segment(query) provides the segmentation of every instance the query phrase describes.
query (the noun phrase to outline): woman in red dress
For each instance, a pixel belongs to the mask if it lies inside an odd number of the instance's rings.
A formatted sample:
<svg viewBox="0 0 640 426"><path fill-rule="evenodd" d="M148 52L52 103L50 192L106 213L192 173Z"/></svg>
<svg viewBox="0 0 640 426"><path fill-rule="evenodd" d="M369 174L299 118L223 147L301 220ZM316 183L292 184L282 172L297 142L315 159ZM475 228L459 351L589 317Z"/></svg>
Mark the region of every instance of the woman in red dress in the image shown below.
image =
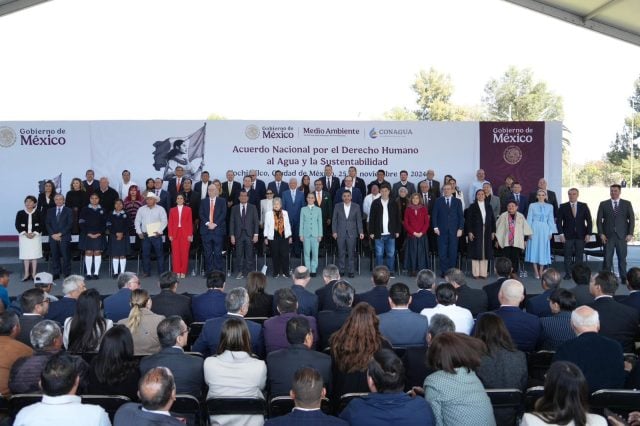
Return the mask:
<svg viewBox="0 0 640 426"><path fill-rule="evenodd" d="M193 240L193 229L192 212L190 207L184 204L185 200L183 195L179 194L176 198L177 205L170 210L168 224L168 235L171 242L172 258L172 268L179 278L185 278L188 270L188 266L190 245Z"/></svg>

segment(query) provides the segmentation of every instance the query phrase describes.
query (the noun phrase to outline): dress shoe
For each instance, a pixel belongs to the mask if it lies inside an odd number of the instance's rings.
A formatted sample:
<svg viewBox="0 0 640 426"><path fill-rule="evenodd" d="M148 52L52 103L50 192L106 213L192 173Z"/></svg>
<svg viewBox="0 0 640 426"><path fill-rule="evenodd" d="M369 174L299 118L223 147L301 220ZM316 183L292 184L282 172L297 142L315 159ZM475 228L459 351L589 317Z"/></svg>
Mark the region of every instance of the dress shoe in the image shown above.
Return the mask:
<svg viewBox="0 0 640 426"><path fill-rule="evenodd" d="M290 278L290 274L289 273L285 273L281 275L283 275L283 277L288 278Z"/></svg>
<svg viewBox="0 0 640 426"><path fill-rule="evenodd" d="M32 276L30 275L25 277L20 281L22 282L26 282L32 280Z"/></svg>
<svg viewBox="0 0 640 426"><path fill-rule="evenodd" d="M240 280L240 279L244 278L244 274L243 276L242 272L241 272L237 274L236 279Z"/></svg>
<svg viewBox="0 0 640 426"><path fill-rule="evenodd" d="M313 272L314 273L310 273L311 278L312 277L316 277L317 275L317 273Z"/></svg>
<svg viewBox="0 0 640 426"><path fill-rule="evenodd" d="M571 280L572 278L570 274L568 273L566 273L563 278L565 280Z"/></svg>
<svg viewBox="0 0 640 426"><path fill-rule="evenodd" d="M143 278L147 278L150 277L150 274L146 273L144 273L139 277Z"/></svg>
<svg viewBox="0 0 640 426"><path fill-rule="evenodd" d="M99 280L99 275L93 275L93 280Z"/></svg>
<svg viewBox="0 0 640 426"><path fill-rule="evenodd" d="M85 276L85 281L88 281L94 279L91 277L93 276L88 274L86 275Z"/></svg>
<svg viewBox="0 0 640 426"><path fill-rule="evenodd" d="M119 276L116 272L115 274L113 274L112 278L114 279L118 279L118 275Z"/></svg>
<svg viewBox="0 0 640 426"><path fill-rule="evenodd" d="M53 280L61 279L60 278L60 274L54 274L52 278L53 278Z"/></svg>
<svg viewBox="0 0 640 426"><path fill-rule="evenodd" d="M355 276L355 274L353 273L348 273L348 277L350 278L354 278Z"/></svg>

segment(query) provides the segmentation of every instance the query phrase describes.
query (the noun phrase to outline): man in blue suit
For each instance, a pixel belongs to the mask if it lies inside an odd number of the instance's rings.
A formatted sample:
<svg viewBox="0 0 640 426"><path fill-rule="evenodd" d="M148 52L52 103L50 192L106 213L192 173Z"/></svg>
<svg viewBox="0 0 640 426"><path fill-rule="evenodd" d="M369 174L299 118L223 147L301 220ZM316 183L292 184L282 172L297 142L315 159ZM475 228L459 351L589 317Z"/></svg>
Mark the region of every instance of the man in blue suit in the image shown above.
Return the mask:
<svg viewBox="0 0 640 426"><path fill-rule="evenodd" d="M299 238L300 212L303 206L305 205L304 192L297 190L297 179L293 176L289 181L289 190L282 192L282 208L287 211L290 222L293 242L291 246L292 255L296 257L300 257L301 251L301 244Z"/></svg>
<svg viewBox="0 0 640 426"><path fill-rule="evenodd" d="M297 313L303 315L316 317L318 312L318 296L315 294L307 290L306 288L311 278L309 269L305 266L302 265L295 268L293 272L293 284L290 288L296 296L298 304ZM274 295L273 304L273 312L277 312L278 300Z"/></svg>
<svg viewBox="0 0 640 426"><path fill-rule="evenodd" d="M71 274L71 252L70 248L72 227L73 223L73 215L71 209L64 205L65 200L63 195L56 193L54 200L56 207L47 210L46 224L51 252L51 270L54 280L60 278L61 272L65 277Z"/></svg>
<svg viewBox="0 0 640 426"><path fill-rule="evenodd" d="M192 309L195 322L203 322L213 318L224 316L227 312L225 304L226 295L224 292L226 277L223 271L215 270L208 274L206 279L207 291L192 298Z"/></svg>
<svg viewBox="0 0 640 426"><path fill-rule="evenodd" d="M433 286L436 281L436 276L434 272L428 269L423 269L416 274L416 284L419 290L411 295L411 300L409 307L412 311L419 314L424 308L433 308L437 305L437 301L433 291Z"/></svg>
<svg viewBox="0 0 640 426"><path fill-rule="evenodd" d="M201 203L199 211L200 221L200 230L204 252L205 270L208 274L214 270L224 271L225 267L222 253L224 249L224 244L226 233L226 218L227 206L225 200L219 196L219 191L217 185L210 185L208 188L208 197Z"/></svg>
<svg viewBox="0 0 640 426"><path fill-rule="evenodd" d="M390 279L390 271L385 265L375 266L372 272L372 281L374 288L366 292L355 295L354 306L361 302L365 302L372 306L378 315L389 311L391 308L389 304L389 294L387 286Z"/></svg>
<svg viewBox="0 0 640 426"><path fill-rule="evenodd" d="M130 300L132 291L140 288L140 281L136 274L129 272L123 272L118 277L117 283L119 291L105 298L103 302L104 310L104 314L106 318L112 320L114 323L124 318L128 317L131 309Z"/></svg>
<svg viewBox="0 0 640 426"><path fill-rule="evenodd" d="M283 192L288 189L287 183L282 180L283 174L281 170L276 170L274 173L274 181L268 183L267 189L271 189L274 194L274 197L282 197Z"/></svg>
<svg viewBox="0 0 640 426"><path fill-rule="evenodd" d="M560 231L560 239L564 244L564 258L565 274L564 279L568 280L571 279L571 271L575 263L580 263L583 259L584 247L592 232L592 217L588 205L582 202L578 202L579 191L575 188L571 188L568 192L569 201L560 205L558 211L557 224Z"/></svg>
<svg viewBox="0 0 640 426"><path fill-rule="evenodd" d="M629 269L627 273L627 286L630 292L629 296L621 301L625 305L633 307L640 312L640 268L634 267Z"/></svg>
<svg viewBox="0 0 640 426"><path fill-rule="evenodd" d="M227 293L225 300L225 305L228 313L224 316L210 319L206 321L201 333L192 347L193 351L202 353L205 357L216 353L220 339L222 327L225 321L230 318L244 318L249 309L249 297L247 291L242 287L238 287ZM264 341L262 327L261 325L252 321L244 320L250 332L251 344L253 353L260 357L264 356Z"/></svg>
<svg viewBox="0 0 640 426"><path fill-rule="evenodd" d="M522 214L526 217L528 210L528 200L527 196L521 193L522 188L520 183L516 181L512 185L511 194L503 200L501 200L502 204L501 208L501 212L506 211L508 202L515 201L518 207L518 212Z"/></svg>
<svg viewBox="0 0 640 426"><path fill-rule="evenodd" d="M544 272L541 278L541 286L544 291L540 294L532 297L527 300L525 306L527 312L540 317L545 317L552 316L552 313L549 302L549 298L553 292L557 289L561 281L561 276L559 271L554 268L547 268Z"/></svg>
<svg viewBox="0 0 640 426"><path fill-rule="evenodd" d="M444 277L444 272L451 268L455 267L458 253L458 238L462 235L464 226L464 219L461 201L457 198L452 196L452 188L449 184L443 186L443 196L436 199L434 204L432 220L434 233L437 235L441 277Z"/></svg>
<svg viewBox="0 0 640 426"><path fill-rule="evenodd" d="M164 181L159 177L154 179L155 194L160 198L157 204L164 208L168 216L170 207L169 194L166 190L162 189Z"/></svg>
<svg viewBox="0 0 640 426"><path fill-rule="evenodd" d="M392 285L389 291L389 303L392 309L384 314L379 315L380 325L380 331L394 347L415 346L421 346L426 345L426 337L428 329L428 321L427 317L411 311L408 306L411 302L411 294L408 286L403 283L397 283Z"/></svg>
<svg viewBox="0 0 640 426"><path fill-rule="evenodd" d="M362 208L364 196L359 189L353 186L353 178L350 176L346 176L343 181L345 185L336 191L334 201L334 205L342 201L342 194L347 191L350 191L352 195L352 202L358 204Z"/></svg>

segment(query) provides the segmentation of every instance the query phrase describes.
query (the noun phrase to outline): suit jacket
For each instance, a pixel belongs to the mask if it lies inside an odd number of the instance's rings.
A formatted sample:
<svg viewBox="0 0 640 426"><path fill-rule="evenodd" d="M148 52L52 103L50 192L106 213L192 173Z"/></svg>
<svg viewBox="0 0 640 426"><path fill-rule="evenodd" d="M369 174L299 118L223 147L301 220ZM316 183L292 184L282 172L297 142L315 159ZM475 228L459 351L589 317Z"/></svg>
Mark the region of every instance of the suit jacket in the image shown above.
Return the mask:
<svg viewBox="0 0 640 426"><path fill-rule="evenodd" d="M361 398L354 398L341 413L340 418L348 421L350 425L358 426L362 425L373 426L402 425L416 425L433 426L437 424L431 404L423 398L413 398L401 391L396 393L371 393ZM476 424L490 424L485 422L481 416ZM493 414L491 410L491 418L493 421Z"/></svg>
<svg viewBox="0 0 640 426"><path fill-rule="evenodd" d="M401 181L399 181L393 184L391 193L393 198L398 197L398 192L401 187L405 187L408 191L408 196L416 192L416 188L414 184L408 181L404 186Z"/></svg>
<svg viewBox="0 0 640 426"><path fill-rule="evenodd" d="M502 306L497 310L493 312L502 318L512 338L518 349L524 352L530 352L535 351L541 331L541 327L539 318L531 314L523 312L519 307L508 306Z"/></svg>
<svg viewBox="0 0 640 426"><path fill-rule="evenodd" d="M208 235L215 235L222 236L226 235L226 220L227 206L224 198L220 197L216 197L215 201L213 222L217 225L215 229L211 230L205 225L209 222L210 204L210 198L206 197L200 205L199 213L200 219L200 232L203 236Z"/></svg>
<svg viewBox="0 0 640 426"><path fill-rule="evenodd" d="M15 225L16 231L20 234L24 232L25 234L28 230L28 226L29 214L24 210L19 210L16 214ZM37 233L42 234L45 228L45 224L41 220L41 216L36 208L34 209L31 215L32 222L32 226L31 231Z"/></svg>
<svg viewBox="0 0 640 426"><path fill-rule="evenodd" d="M160 201L157 202L157 204L164 208L168 215L171 205L169 193L166 190L162 189L158 192L155 193L160 197Z"/></svg>
<svg viewBox="0 0 640 426"><path fill-rule="evenodd" d="M282 197L283 192L289 190L288 182L282 181L280 183L279 191L275 181L273 181L268 183L267 189L269 190L270 189L274 193L274 197Z"/></svg>
<svg viewBox="0 0 640 426"><path fill-rule="evenodd" d="M115 293L107 297L103 300L104 312L104 317L111 320L115 323L120 320L128 317L131 309L130 302L131 294L131 290L127 288L122 288Z"/></svg>
<svg viewBox="0 0 640 426"><path fill-rule="evenodd" d="M528 210L529 200L524 194L520 193L519 196L518 211L526 217ZM506 211L506 207L508 202L517 200L515 196L511 191L508 197L502 202L503 206L501 209L502 212Z"/></svg>
<svg viewBox="0 0 640 426"><path fill-rule="evenodd" d="M372 180L367 186L367 194L370 194L371 192L371 187L374 185L378 185L379 189L383 184L388 184L391 188L391 184L385 179L381 182L380 182L376 179Z"/></svg>
<svg viewBox="0 0 640 426"><path fill-rule="evenodd" d="M169 290L162 290L159 294L152 296L152 311L157 314L167 317L173 315L177 315L181 317L188 326L193 320L193 316L191 310L191 298L187 296L175 293Z"/></svg>
<svg viewBox="0 0 640 426"><path fill-rule="evenodd" d="M387 312L391 309L389 303L388 299L389 295L388 288L384 285L375 285L374 288L364 293L358 294L355 296L354 305L361 302L365 302L372 306L375 310L377 315Z"/></svg>
<svg viewBox="0 0 640 426"><path fill-rule="evenodd" d="M231 210L229 230L229 234L237 239L244 236L251 238L255 235L259 235L259 218L257 208L250 203L247 203L245 215L245 219L242 221L241 212L242 205L240 204L234 205Z"/></svg>
<svg viewBox="0 0 640 426"><path fill-rule="evenodd" d="M588 332L566 342L558 348L552 361L569 361L577 365L583 373L588 383L590 393L600 389L608 388L618 389L624 387L625 378L624 363L622 348L618 342L594 332Z"/></svg>
<svg viewBox="0 0 640 426"><path fill-rule="evenodd" d="M328 310L329 311L333 311L337 309L337 307L333 300L332 294L333 288L337 280L332 280L315 291L316 296L318 297L318 311Z"/></svg>
<svg viewBox="0 0 640 426"><path fill-rule="evenodd" d="M549 298L553 290L549 289L540 294L527 299L525 305L527 312L540 317L544 317L551 316L552 314L549 304Z"/></svg>
<svg viewBox="0 0 640 426"><path fill-rule="evenodd" d="M332 221L332 233L338 233L338 238L342 237L357 238L363 233L362 216L359 205L352 203L351 204L348 218L346 217L344 209L344 203L339 203L334 206Z"/></svg>
<svg viewBox="0 0 640 426"><path fill-rule="evenodd" d="M621 301L621 303L634 308L640 312L640 291L632 291L629 296L628 296Z"/></svg>
<svg viewBox="0 0 640 426"><path fill-rule="evenodd" d="M419 289L417 292L412 294L412 301L408 308L415 313L420 313L423 309L436 307L437 301L432 291L427 289Z"/></svg>
<svg viewBox="0 0 640 426"><path fill-rule="evenodd" d="M184 190L184 186L183 184L186 177L184 175L181 179L181 182L179 188L177 186L177 178L171 178L168 182L167 188L168 196L169 206L172 207L176 205L176 196Z"/></svg>
<svg viewBox="0 0 640 426"><path fill-rule="evenodd" d="M292 194L291 190L286 190L282 196L282 208L288 212L291 225L294 230L294 234L298 230L297 228L299 224L300 216L300 212L302 208L305 204L304 196L304 192L295 190L293 192L295 199L292 199L291 193Z"/></svg>
<svg viewBox="0 0 640 426"><path fill-rule="evenodd" d="M617 341L621 344L625 352L634 352L634 339L640 334L638 326L639 322L639 312L635 309L624 304L618 302L611 297L600 297L588 306L599 312L600 326L599 334Z"/></svg>
<svg viewBox="0 0 640 426"><path fill-rule="evenodd" d="M67 318L73 316L75 312L77 303L76 299L68 297L62 297L58 301L50 303L49 309L47 313L46 318L58 322L62 326Z"/></svg>
<svg viewBox="0 0 640 426"><path fill-rule="evenodd" d="M358 204L360 206L364 205L363 204L364 197L358 188L352 186L351 190L352 198L352 203ZM334 205L342 201L342 197L343 193L347 191L346 188L342 187L336 191L333 197L333 203Z"/></svg>
<svg viewBox="0 0 640 426"><path fill-rule="evenodd" d="M367 192L367 187L365 182L362 178L358 177L355 177L353 183L352 187L359 189L363 197L366 196ZM344 178L341 183L341 187L345 187Z"/></svg>
<svg viewBox="0 0 640 426"><path fill-rule="evenodd" d="M614 214L613 208L611 200L602 201L599 206L597 214L597 231L599 235L603 234L609 237L616 235L622 240L628 235L634 235L635 220L633 208L630 202L619 198L618 211L618 215Z"/></svg>
<svg viewBox="0 0 640 426"><path fill-rule="evenodd" d="M332 334L341 328L351 312L351 308L337 308L333 310L325 310L318 312L317 318L318 328L320 339L319 349L325 350L324 349L330 346L329 340Z"/></svg>
<svg viewBox="0 0 640 426"><path fill-rule="evenodd" d="M451 204L448 209L446 205L446 200L444 196L435 199L433 210L431 217L432 228L438 228L440 235L448 234L455 235L458 230L464 230L464 219L461 200L451 196Z"/></svg>
<svg viewBox="0 0 640 426"><path fill-rule="evenodd" d="M334 176L331 177L331 183L330 190L327 184L328 179L326 176L322 176L321 178L323 186L323 190L328 192L335 201L335 195L338 190L340 187L340 181L338 177Z"/></svg>
<svg viewBox="0 0 640 426"><path fill-rule="evenodd" d="M578 202L576 204L576 217L573 217L570 202L566 202L559 206L557 221L559 231L564 234L565 239L584 239L584 237L592 232L592 217L588 206L586 203Z"/></svg>
<svg viewBox="0 0 640 426"><path fill-rule="evenodd" d="M194 321L199 322L203 322L209 319L226 315L227 311L225 304L225 299L226 295L223 291L215 289L211 289L203 293L193 297L191 300L191 304Z"/></svg>
<svg viewBox="0 0 640 426"><path fill-rule="evenodd" d="M295 295L296 295L298 303L298 313L304 315L316 317L318 310L318 296L304 288L303 286L294 284L290 287ZM274 297L274 304L277 305L276 297ZM277 312L275 308L273 312Z"/></svg>
<svg viewBox="0 0 640 426"><path fill-rule="evenodd" d="M379 315L379 328L381 333L394 347L417 346L426 345L426 337L428 330L428 322L427 317L414 312L408 309L392 309L385 313Z"/></svg>
<svg viewBox="0 0 640 426"><path fill-rule="evenodd" d="M71 209L65 206L61 211L59 217L56 217L57 207L51 208L47 210L46 227L48 235L59 233L62 233L62 241L70 241L73 224L73 213Z"/></svg>
<svg viewBox="0 0 640 426"><path fill-rule="evenodd" d="M203 184L205 184L201 181L197 181L193 186L194 191L200 193L198 194L203 194L203 190L204 190L205 198L208 190L208 186L212 183L212 181L208 181L205 187L203 189ZM224 190L223 188L223 192L224 194Z"/></svg>
<svg viewBox="0 0 640 426"><path fill-rule="evenodd" d="M315 191L312 192L316 195L316 200L315 204L321 208L322 213L323 225L327 224L327 221L332 219L333 207L332 199L330 193L326 191L322 191L321 195L322 201L320 204L318 201L318 197Z"/></svg>
<svg viewBox="0 0 640 426"><path fill-rule="evenodd" d="M577 307L584 305L588 305L594 302L594 298L590 291L590 287L587 283L586 285L577 285L569 290L574 294L577 303Z"/></svg>
<svg viewBox="0 0 640 426"><path fill-rule="evenodd" d="M115 426L125 425L148 426L185 426L181 421L174 417L150 412L142 411L142 405L135 403L126 403L119 408L115 414L114 423Z"/></svg>
<svg viewBox="0 0 640 426"><path fill-rule="evenodd" d="M168 368L172 371L175 381L177 393L186 393L194 396L200 399L204 385L203 365L204 361L202 357L185 354L181 348L173 347L165 347L158 353L144 357L140 362L140 372L141 376L151 369L159 366L163 366Z"/></svg>
<svg viewBox="0 0 640 426"><path fill-rule="evenodd" d="M300 212L300 219L299 236L307 238L315 238L323 236L323 214L322 209L316 206L309 208L308 206L304 206Z"/></svg>
<svg viewBox="0 0 640 426"><path fill-rule="evenodd" d="M221 185L222 185L222 190L220 195L228 201L237 202L237 198L240 191L242 187L241 183L237 182L238 181L233 181L231 190L229 192L228 181L224 181Z"/></svg>
<svg viewBox="0 0 640 426"><path fill-rule="evenodd" d="M264 424L266 426L297 426L301 425L312 426L348 426L347 422L334 416L325 414L319 409L311 411L303 410L299 410L294 408L291 413L266 420Z"/></svg>
<svg viewBox="0 0 640 426"><path fill-rule="evenodd" d="M182 211L181 225L183 229L187 236L193 235L193 226L192 209L187 206L183 206ZM178 207L176 206L170 210L169 214L168 223L168 237L176 237L178 229L180 215L179 214Z"/></svg>
<svg viewBox="0 0 640 426"><path fill-rule="evenodd" d="M278 396L288 396L289 392L295 372L300 368L310 366L316 369L321 375L323 379L325 388L330 392L331 386L332 371L331 366L331 356L308 348L302 344L294 344L289 347L268 353L266 360L267 366L267 383L271 398Z"/></svg>
<svg viewBox="0 0 640 426"><path fill-rule="evenodd" d="M456 305L467 309L471 312L475 319L479 314L488 310L488 298L485 292L480 289L473 289L467 285L459 286L456 291L458 296L456 303Z"/></svg>
<svg viewBox="0 0 640 426"><path fill-rule="evenodd" d="M381 197L376 199L372 202L371 209L369 216L369 222L368 233L373 234L375 239L380 239L383 231L383 225L384 209ZM394 238L396 233L400 233L402 229L402 220L400 217L400 212L397 204L393 200L389 199L387 205L387 210L388 222L387 226L389 234Z"/></svg>
<svg viewBox="0 0 640 426"><path fill-rule="evenodd" d="M316 319L313 317L299 314L294 312L289 313L281 314L270 318L264 322L264 337L266 352L269 353L279 349L288 348L290 345L286 337L286 327L288 320L294 317L303 316L309 321L314 337L314 342L319 342Z"/></svg>
<svg viewBox="0 0 640 426"><path fill-rule="evenodd" d="M266 198L266 187L265 182L259 179L256 179L255 184L255 190L257 194L257 201L259 205L259 200Z"/></svg>
<svg viewBox="0 0 640 426"><path fill-rule="evenodd" d="M36 324L45 319L45 318L40 315L27 315L23 314L19 317L20 327L20 334L15 339L19 341L30 347L31 347L30 334L31 330Z"/></svg>
<svg viewBox="0 0 640 426"><path fill-rule="evenodd" d="M221 317L213 318L206 321L200 334L191 349L194 351L202 353L205 357L216 353L220 339L221 330L225 321L230 318L243 318L236 314L228 314ZM264 356L264 343L262 326L256 322L244 320L249 330L252 348L253 353L260 357Z"/></svg>

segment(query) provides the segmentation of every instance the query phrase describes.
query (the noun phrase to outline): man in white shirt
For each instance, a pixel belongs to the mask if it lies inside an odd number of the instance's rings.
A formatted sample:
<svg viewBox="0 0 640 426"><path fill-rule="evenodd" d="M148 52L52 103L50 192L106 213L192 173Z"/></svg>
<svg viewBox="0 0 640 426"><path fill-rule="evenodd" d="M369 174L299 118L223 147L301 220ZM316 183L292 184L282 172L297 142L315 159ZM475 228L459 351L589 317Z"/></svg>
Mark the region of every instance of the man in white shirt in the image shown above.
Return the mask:
<svg viewBox="0 0 640 426"><path fill-rule="evenodd" d="M120 195L120 198L124 200L128 195L130 186L138 184L131 180L131 175L130 171L126 169L122 171L122 180L119 184L118 191Z"/></svg>
<svg viewBox="0 0 640 426"><path fill-rule="evenodd" d="M470 184L469 191L467 197L468 200L475 200L475 194L479 189L483 189L483 185L486 179L485 178L486 175L484 169L478 169L476 173L476 180Z"/></svg>
<svg viewBox="0 0 640 426"><path fill-rule="evenodd" d="M387 183L381 185L380 193L380 197L372 202L370 211L369 220L368 231L370 239L374 241L375 245L375 265L379 266L383 264L383 258L386 259L386 265L393 278L395 254L396 250L395 241L399 236L402 227L402 223L398 206L390 197L391 189Z"/></svg>
<svg viewBox="0 0 640 426"><path fill-rule="evenodd" d="M448 283L444 283L437 286L436 291L436 297L438 304L433 308L422 309L421 314L427 317L431 321L432 316L436 314L443 314L452 320L455 324L456 328L455 332L463 333L469 335L474 324L473 316L469 310L455 305L457 298L454 286Z"/></svg>
<svg viewBox="0 0 640 426"><path fill-rule="evenodd" d="M139 208L135 220L135 230L142 242L142 253L143 273L142 278L149 277L151 269L151 261L150 257L152 247L157 257L159 276L164 270L164 257L162 244L163 244L162 238L163 232L167 225L167 215L165 209L156 204L160 198L152 192L148 192L146 196L146 205Z"/></svg>

